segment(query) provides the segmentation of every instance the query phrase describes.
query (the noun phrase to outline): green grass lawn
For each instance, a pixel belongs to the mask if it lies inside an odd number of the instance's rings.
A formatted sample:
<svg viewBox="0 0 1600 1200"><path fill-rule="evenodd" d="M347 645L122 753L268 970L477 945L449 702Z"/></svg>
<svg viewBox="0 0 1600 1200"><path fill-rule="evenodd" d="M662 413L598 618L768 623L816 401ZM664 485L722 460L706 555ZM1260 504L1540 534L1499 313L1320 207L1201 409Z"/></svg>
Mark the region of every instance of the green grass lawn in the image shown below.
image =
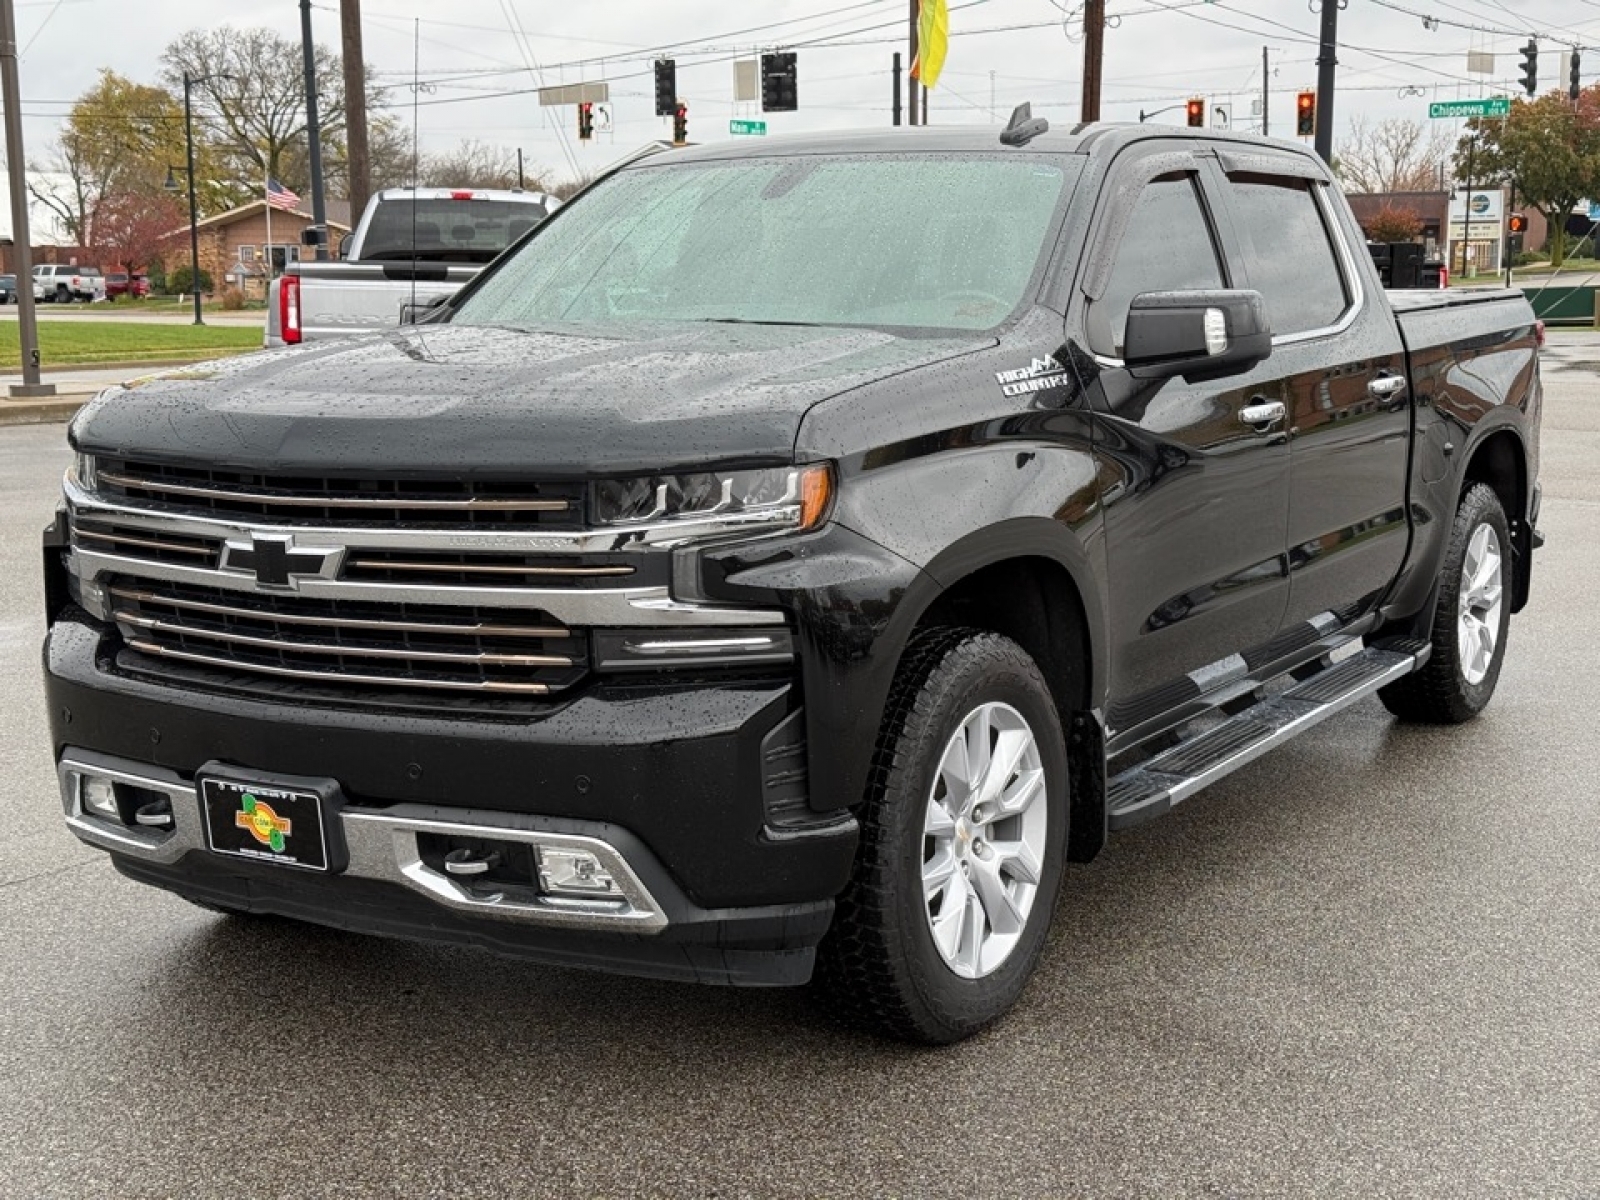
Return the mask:
<svg viewBox="0 0 1600 1200"><path fill-rule="evenodd" d="M257 327L130 324L41 319L38 323L41 362L42 366L182 359L195 361L257 349L262 345L262 331ZM18 322L0 323L0 368L17 368L21 364Z"/></svg>

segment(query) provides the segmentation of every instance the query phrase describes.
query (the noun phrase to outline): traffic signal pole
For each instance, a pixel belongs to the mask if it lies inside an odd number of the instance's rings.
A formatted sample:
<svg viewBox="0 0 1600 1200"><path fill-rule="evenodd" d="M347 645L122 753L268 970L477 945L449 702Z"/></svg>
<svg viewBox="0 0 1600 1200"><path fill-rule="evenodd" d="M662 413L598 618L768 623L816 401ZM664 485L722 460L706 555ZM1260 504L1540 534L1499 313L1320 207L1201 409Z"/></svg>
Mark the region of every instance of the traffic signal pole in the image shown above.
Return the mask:
<svg viewBox="0 0 1600 1200"><path fill-rule="evenodd" d="M1314 145L1316 153L1331 166L1333 157L1332 143L1333 137L1334 103L1338 11L1343 0L1322 0L1320 42L1318 60L1318 93Z"/></svg>

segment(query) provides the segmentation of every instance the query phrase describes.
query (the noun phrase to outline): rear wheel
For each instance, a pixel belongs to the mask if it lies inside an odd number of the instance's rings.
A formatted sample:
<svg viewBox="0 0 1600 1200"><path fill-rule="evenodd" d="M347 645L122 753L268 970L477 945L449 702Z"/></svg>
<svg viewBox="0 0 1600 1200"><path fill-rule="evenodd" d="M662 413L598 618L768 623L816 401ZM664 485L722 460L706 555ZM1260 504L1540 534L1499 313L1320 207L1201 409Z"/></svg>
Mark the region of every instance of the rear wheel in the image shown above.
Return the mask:
<svg viewBox="0 0 1600 1200"><path fill-rule="evenodd" d="M68 288L64 285L58 285L54 294L54 301L57 303L70 303L72 298Z"/></svg>
<svg viewBox="0 0 1600 1200"><path fill-rule="evenodd" d="M945 1044L969 1036L1006 1012L1020 996L1042 952L1062 876L1067 832L1066 753L1061 724L1048 687L1031 658L1017 644L996 634L966 630L931 630L913 640L896 678L884 719L862 819L862 841L853 878L839 902L834 925L819 951L818 984L844 1019L907 1040Z"/></svg>
<svg viewBox="0 0 1600 1200"><path fill-rule="evenodd" d="M1486 707L1494 692L1503 663L1509 626L1512 543L1505 515L1495 492L1485 484L1471 486L1459 503L1444 564L1430 638L1433 651L1425 668L1379 691L1387 709L1403 719L1424 723L1445 724L1465 722Z"/></svg>

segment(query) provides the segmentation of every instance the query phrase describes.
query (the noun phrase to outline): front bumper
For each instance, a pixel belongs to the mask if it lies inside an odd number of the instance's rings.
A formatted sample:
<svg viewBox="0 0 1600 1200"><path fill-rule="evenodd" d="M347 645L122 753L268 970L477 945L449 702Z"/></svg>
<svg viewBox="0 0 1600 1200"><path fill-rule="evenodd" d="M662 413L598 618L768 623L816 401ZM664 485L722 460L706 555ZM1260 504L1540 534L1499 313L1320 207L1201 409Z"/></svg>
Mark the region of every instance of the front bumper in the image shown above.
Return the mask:
<svg viewBox="0 0 1600 1200"><path fill-rule="evenodd" d="M177 823L158 847L144 830L100 828L65 785L68 822L79 837L110 852L123 874L203 901L375 933L476 944L545 961L734 984L803 982L854 858L858 827L849 815L784 828L767 784L771 746L802 726L788 680L598 684L545 716L515 718L401 715L194 691L117 673L104 645L105 628L69 605L53 622L45 649L46 684L56 757L66 776L73 762L107 764L146 781L138 786L170 796ZM323 875L218 856L205 848L193 781L198 768L211 761L266 775L337 780L345 805L339 812L351 863L342 873ZM614 854L637 884L631 916L576 912L529 894L491 902L418 862L414 835L445 826L512 841L589 838Z"/></svg>

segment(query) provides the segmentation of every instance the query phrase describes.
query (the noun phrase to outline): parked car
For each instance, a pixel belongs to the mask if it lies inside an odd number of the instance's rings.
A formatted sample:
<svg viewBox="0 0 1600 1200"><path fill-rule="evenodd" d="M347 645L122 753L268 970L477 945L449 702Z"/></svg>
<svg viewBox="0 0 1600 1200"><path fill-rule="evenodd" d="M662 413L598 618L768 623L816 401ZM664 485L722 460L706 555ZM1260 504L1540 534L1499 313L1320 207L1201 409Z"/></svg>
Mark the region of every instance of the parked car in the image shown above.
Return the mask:
<svg viewBox="0 0 1600 1200"><path fill-rule="evenodd" d="M15 274L0 275L0 305L17 303L17 283Z"/></svg>
<svg viewBox="0 0 1600 1200"><path fill-rule="evenodd" d="M222 912L277 914L343 929L487 947L552 963L727 984L819 984L848 1017L897 1037L939 1043L969 1036L1014 1004L1044 950L1066 865L1374 693L1400 719L1447 725L1472 719L1494 696L1512 615L1528 603L1539 527L1540 328L1520 291L1384 291L1343 193L1323 162L1301 145L1204 130L1091 124L1058 131L1020 111L1004 132L953 126L738 141L657 152L605 175L421 324L296 354L269 353L110 389L77 415L63 503L45 537L48 717L67 825L128 877ZM1412 740L1418 753L1480 755L1469 736ZM108 904L85 875L73 903L93 912Z"/></svg>
<svg viewBox="0 0 1600 1200"><path fill-rule="evenodd" d="M150 288L147 276L138 273L112 272L105 275L105 293L108 300L114 300L120 296L126 295L135 298L142 298L149 295Z"/></svg>
<svg viewBox="0 0 1600 1200"><path fill-rule="evenodd" d="M35 301L65 303L75 300L87 302L106 299L106 280L98 268L55 264L43 264L33 267L33 288Z"/></svg>
<svg viewBox="0 0 1600 1200"><path fill-rule="evenodd" d="M425 189L391 188L373 195L357 226L340 247L340 262L294 262L269 287L264 345L279 346L321 336L344 335L409 323L458 290L508 247L557 209L561 201L545 193L515 190Z"/></svg>

